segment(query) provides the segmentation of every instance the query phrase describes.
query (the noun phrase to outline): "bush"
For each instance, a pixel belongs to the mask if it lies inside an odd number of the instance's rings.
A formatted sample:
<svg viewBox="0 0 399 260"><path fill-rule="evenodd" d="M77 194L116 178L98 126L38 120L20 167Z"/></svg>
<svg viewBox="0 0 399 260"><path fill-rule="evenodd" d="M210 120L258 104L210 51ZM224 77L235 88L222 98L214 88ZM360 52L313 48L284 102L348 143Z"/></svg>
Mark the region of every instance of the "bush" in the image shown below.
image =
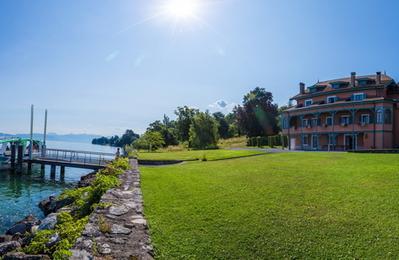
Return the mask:
<svg viewBox="0 0 399 260"><path fill-rule="evenodd" d="M278 146L284 146L284 147L288 145L288 138L287 136L275 135L276 136L260 137L261 136L255 137L249 137L247 140L247 146L254 147L258 147L269 146L273 148L273 147Z"/></svg>

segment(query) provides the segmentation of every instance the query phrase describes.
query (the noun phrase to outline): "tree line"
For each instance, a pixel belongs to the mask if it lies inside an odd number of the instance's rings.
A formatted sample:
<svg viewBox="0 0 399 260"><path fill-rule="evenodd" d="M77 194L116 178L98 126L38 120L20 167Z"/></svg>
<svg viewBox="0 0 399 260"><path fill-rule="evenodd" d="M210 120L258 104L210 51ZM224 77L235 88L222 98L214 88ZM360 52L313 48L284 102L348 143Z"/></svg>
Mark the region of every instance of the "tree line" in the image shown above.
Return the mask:
<svg viewBox="0 0 399 260"><path fill-rule="evenodd" d="M181 144L194 149L211 149L216 148L219 138L225 139L244 135L248 137L266 136L272 136L277 134L280 130L278 118L280 109L279 111L278 105L273 102L273 94L263 88L257 87L255 89L246 94L243 98L242 104L235 107L231 113L225 114L218 112L212 114L208 111L204 111L186 106L179 107L175 110L176 120L171 120L168 116L164 115L162 120L156 120L149 125L144 134L140 136L132 130L127 130L122 137L114 136L109 138L105 137L98 138L93 140L92 144L108 145L120 147L130 145L137 149L155 150L159 148Z"/></svg>

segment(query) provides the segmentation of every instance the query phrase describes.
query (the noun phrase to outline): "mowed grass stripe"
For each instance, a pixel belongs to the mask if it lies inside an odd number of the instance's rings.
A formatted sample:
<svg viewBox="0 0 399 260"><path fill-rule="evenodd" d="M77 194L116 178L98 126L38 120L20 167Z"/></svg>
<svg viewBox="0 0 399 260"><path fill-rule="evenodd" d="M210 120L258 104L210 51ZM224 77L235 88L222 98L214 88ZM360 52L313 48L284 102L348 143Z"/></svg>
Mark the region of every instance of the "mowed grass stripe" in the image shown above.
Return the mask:
<svg viewBox="0 0 399 260"><path fill-rule="evenodd" d="M151 234L159 259L182 258L206 259L213 258L247 259L265 258L399 258L399 155L328 153L285 153L215 162L194 162L181 165L162 167L141 167L146 215L149 221Z"/></svg>

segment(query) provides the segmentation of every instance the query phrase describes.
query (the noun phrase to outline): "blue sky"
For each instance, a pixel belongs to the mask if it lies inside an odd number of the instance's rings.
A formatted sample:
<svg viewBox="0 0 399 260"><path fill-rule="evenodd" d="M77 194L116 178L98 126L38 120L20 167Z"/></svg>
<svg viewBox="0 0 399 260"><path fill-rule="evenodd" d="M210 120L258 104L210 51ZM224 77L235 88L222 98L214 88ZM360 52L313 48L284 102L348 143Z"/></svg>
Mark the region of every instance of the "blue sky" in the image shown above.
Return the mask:
<svg viewBox="0 0 399 260"><path fill-rule="evenodd" d="M223 111L242 101L242 96L256 86L261 86L272 92L277 103L283 106L297 91L300 80L310 84L320 80L346 76L355 71L359 74L368 74L383 70L399 81L399 1L335 1L305 0L301 1L267 0L202 0L195 19L181 19L176 22L174 18L167 15L158 15L161 6L170 0L88 0L84 1L2 0L0 6L0 132L29 132L29 107L32 102L36 107L36 131L41 131L44 109L49 108L49 131L61 133L91 133L109 135L122 133L127 127L142 133L150 122L162 118L164 113L172 117L176 106L187 105L203 109L218 110L216 102L222 100L227 104Z"/></svg>

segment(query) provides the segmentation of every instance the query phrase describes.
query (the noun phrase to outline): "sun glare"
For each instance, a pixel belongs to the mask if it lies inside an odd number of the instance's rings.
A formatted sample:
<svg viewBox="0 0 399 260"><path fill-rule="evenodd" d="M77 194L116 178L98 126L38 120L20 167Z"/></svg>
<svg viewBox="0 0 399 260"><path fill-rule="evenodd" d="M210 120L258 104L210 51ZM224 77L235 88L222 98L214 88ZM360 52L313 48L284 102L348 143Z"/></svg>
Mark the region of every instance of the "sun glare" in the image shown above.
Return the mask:
<svg viewBox="0 0 399 260"><path fill-rule="evenodd" d="M166 3L165 8L165 10L168 15L177 19L187 19L194 18L197 14L199 7L199 5L198 0L170 0Z"/></svg>

